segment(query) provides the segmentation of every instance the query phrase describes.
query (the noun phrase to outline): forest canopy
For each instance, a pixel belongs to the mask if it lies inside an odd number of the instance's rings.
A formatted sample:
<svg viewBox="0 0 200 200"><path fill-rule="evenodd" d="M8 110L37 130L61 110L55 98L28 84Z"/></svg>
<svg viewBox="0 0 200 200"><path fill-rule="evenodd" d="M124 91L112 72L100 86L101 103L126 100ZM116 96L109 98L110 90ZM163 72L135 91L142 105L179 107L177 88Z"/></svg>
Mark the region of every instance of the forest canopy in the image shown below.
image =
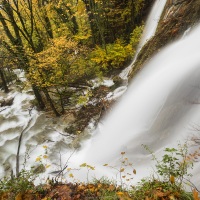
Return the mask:
<svg viewBox="0 0 200 200"><path fill-rule="evenodd" d="M133 56L142 31L142 21L147 12L148 7L152 1L137 0L139 1L128 0L42 0L0 0L0 29L1 33L0 38L0 66L1 84L5 92L9 91L7 84L9 80L9 72L15 69L19 69L24 71L27 78L31 85L40 109L44 109L48 105L58 117L65 111L65 105L69 100L71 96L70 88L85 88L90 87L88 80L105 75L116 69L120 69L126 66Z"/></svg>

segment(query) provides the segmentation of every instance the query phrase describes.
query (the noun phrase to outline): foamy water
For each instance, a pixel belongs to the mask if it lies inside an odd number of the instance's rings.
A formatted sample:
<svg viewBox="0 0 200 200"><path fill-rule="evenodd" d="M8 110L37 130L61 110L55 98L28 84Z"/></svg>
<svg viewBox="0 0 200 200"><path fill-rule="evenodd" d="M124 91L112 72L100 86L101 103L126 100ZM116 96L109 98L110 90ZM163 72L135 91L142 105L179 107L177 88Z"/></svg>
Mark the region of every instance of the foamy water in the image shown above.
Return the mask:
<svg viewBox="0 0 200 200"><path fill-rule="evenodd" d="M177 148L178 143L182 144L189 140L191 145L194 144L190 140L194 135L199 136L199 132L194 129L195 126L200 124L200 61L199 53L200 41L200 25L186 37L170 45L164 49L151 60L144 69L131 84L126 93L118 104L114 108L110 114L103 120L103 123L95 133L91 141L87 142L81 153L75 156L76 160L71 160L73 164L81 160L96 166L98 169L96 174L103 176L104 173L110 177L114 177L116 172L105 172L103 164L108 163L113 166L120 167L120 152L125 151L128 158L139 173L135 176L135 181L149 174L152 169L153 164L151 161L151 155L140 145L144 144L154 151L156 156L160 157L165 147L173 147ZM193 180L195 184L199 187L199 183L198 179L199 173L197 166L193 171L194 175Z"/></svg>

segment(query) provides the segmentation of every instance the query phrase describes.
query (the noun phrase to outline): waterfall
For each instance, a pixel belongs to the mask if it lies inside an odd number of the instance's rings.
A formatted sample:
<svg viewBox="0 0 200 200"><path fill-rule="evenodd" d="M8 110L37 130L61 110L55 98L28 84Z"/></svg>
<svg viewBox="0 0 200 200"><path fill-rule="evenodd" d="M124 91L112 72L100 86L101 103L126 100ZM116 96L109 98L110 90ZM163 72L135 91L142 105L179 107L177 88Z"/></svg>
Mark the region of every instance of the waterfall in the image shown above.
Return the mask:
<svg viewBox="0 0 200 200"><path fill-rule="evenodd" d="M60 148L64 149L70 141L70 138L65 138L58 132L62 132L64 125L63 121L57 123L57 125L52 123L52 120L47 120L45 116L42 112L38 112L35 108L31 108L30 101L34 99L34 95L31 94L31 91L27 91L19 92L15 86L11 88L10 87L11 91L7 97L0 91L1 94L0 99L1 102L5 97L6 99L14 98L13 105L4 107L0 111L0 124L1 122L0 131L0 160L2 164L0 167L0 176L4 175L5 171L10 171L12 167L15 170L16 154L17 152L18 142L21 132L23 132L22 142L20 152L20 160L23 164L23 158L27 148L31 148L30 158L28 162L30 166L35 165L35 158L40 155L43 150L40 144L48 145L49 149L49 156L53 159L51 160L56 160L58 154L57 149ZM162 11L164 6L159 6L167 0L156 0L151 12L148 22L145 29L152 30L156 29L159 16ZM18 70L16 72L20 80L24 82L24 73ZM151 31L151 34L143 34L143 40L145 41L153 35L155 31ZM120 95L125 91L126 87L117 90ZM58 131L54 131L56 128ZM144 32L147 33L148 31ZM23 133L24 128L25 130Z"/></svg>
<svg viewBox="0 0 200 200"><path fill-rule="evenodd" d="M199 55L200 39L200 24L186 36L163 49L155 56L151 60L138 75L133 81L119 103L115 106L110 114L104 119L103 124L95 134L86 151L84 159L96 166L101 166L106 163L110 163L114 166L120 166L119 160L120 156L120 152L125 151L126 155L133 164L138 172L139 176L144 176L148 174L151 167L150 163L151 157L141 145L144 144L154 151L158 157L165 147L177 147L178 142L183 143L188 140L192 146L191 138L195 136L200 137L196 127L200 127L200 59ZM200 183L194 180L195 183L198 187ZM198 173L197 167L193 174Z"/></svg>
<svg viewBox="0 0 200 200"><path fill-rule="evenodd" d="M152 59L136 77L132 82L126 93L105 118L94 133L92 139L87 140L80 151L69 159L69 154L63 155L63 162L68 160L68 165L72 168L84 162L93 165L97 168L95 172L89 175L99 177L106 175L110 177L115 177L115 172L110 171L102 165L107 163L113 166L120 167L119 159L121 151L125 152L130 161L137 172L135 179L136 180L148 175L151 169L151 155L140 145L144 144L154 151L156 156L160 156L165 147L176 147L178 142L182 143L194 136L199 136L198 131L194 131L200 126L200 59L199 53L200 41L200 25L193 30L190 30L183 38L171 44L162 50L156 55ZM27 145L37 146L38 143L44 140L54 141L58 141L56 145L52 143L47 144L51 152L55 153L57 146L64 146L65 140L59 133L48 130L48 125L51 123L46 123L44 116L33 109L30 114L29 109L29 101L33 99L33 95L27 93L11 92L9 97L14 97L13 105L9 109L1 110L0 115L1 124L0 131L0 160L2 164L0 171L14 165L17 145L19 134L27 125L30 120L30 126L23 138L24 144L21 151L24 152ZM157 20L161 13L166 1L162 0L157 0L153 8L152 13L160 12L157 18L151 17L156 25L153 29L153 25L149 25L152 29L145 37L144 42L150 38L155 31L157 24ZM33 164L35 157L40 155L43 147L39 148L31 155ZM86 177L87 172L80 172L77 176L84 180ZM200 186L195 175L193 179L196 186ZM200 173L196 167L193 172L194 175ZM57 158L50 155L51 161L56 161ZM5 166L6 161L11 165ZM21 106L20 102L24 102L23 107ZM193 145L192 140L189 144Z"/></svg>
<svg viewBox="0 0 200 200"><path fill-rule="evenodd" d="M167 1L168 0L156 0L152 8L149 16L148 17L141 40L139 44L139 49L141 49L146 42L155 34L159 20L165 5Z"/></svg>
<svg viewBox="0 0 200 200"><path fill-rule="evenodd" d="M165 5L167 1L168 0L156 0L153 6L149 15L146 23L145 24L144 30L135 55L133 60L129 66L121 72L119 76L123 79L125 79L126 80L130 71L134 64L134 63L136 60L139 53L142 48L151 37L153 37L156 31L158 23L160 19L160 17L163 11Z"/></svg>

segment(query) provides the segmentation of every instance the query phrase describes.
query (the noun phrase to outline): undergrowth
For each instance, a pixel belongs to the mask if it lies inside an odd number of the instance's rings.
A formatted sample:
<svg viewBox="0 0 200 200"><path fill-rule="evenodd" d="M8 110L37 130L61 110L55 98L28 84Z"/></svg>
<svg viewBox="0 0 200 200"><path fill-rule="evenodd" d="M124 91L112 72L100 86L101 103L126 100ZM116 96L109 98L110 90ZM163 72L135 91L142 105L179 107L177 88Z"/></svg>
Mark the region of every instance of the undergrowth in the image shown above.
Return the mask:
<svg viewBox="0 0 200 200"><path fill-rule="evenodd" d="M143 179L136 185L132 184L132 181L136 175L136 169L134 169L133 164L128 159L125 152L121 152L120 167L112 166L108 164L103 165L116 172L116 181L112 181L104 177L100 179L89 180L88 175L90 170L94 170L96 168L86 163L84 163L79 167L87 169L87 183L65 182L59 182L57 179L47 180L45 184L37 186L34 183L37 176L32 170L22 170L18 176L5 177L0 180L0 200L68 200L72 199L74 200L78 199L87 200L137 200L200 200L198 190L192 183L188 181L191 175L188 171L192 169L194 161L199 154L199 150L192 153L188 154L188 148L186 144L182 145L179 145L177 149L173 148L166 148L160 161L148 147L144 145L145 149L151 153L153 159L157 163L155 164L156 170L152 176ZM187 192L184 188L186 184L191 186L191 191ZM73 175L68 168L66 168L68 175L72 177ZM117 184L117 179L120 180Z"/></svg>

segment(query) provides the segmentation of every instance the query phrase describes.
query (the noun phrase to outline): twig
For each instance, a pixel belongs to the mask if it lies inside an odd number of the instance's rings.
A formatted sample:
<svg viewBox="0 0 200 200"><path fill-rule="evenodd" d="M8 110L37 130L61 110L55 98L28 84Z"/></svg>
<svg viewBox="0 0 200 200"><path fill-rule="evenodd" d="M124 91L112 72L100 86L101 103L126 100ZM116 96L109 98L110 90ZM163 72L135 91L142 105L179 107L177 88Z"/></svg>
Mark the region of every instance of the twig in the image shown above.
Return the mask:
<svg viewBox="0 0 200 200"><path fill-rule="evenodd" d="M56 176L56 178L58 178L68 166L68 162L69 160L75 152L75 150L74 150L69 157L66 162L63 168L63 169L60 170ZM60 160L61 162L61 157Z"/></svg>
<svg viewBox="0 0 200 200"><path fill-rule="evenodd" d="M0 111L1 112L7 109L9 107L7 107L1 110Z"/></svg>
<svg viewBox="0 0 200 200"><path fill-rule="evenodd" d="M19 138L18 145L17 153L16 158L16 176L19 176L19 156L20 150L22 139L22 137L25 132L29 126L31 121L32 121L32 118L30 118L27 125L22 131Z"/></svg>
<svg viewBox="0 0 200 200"><path fill-rule="evenodd" d="M184 178L185 180L189 182L194 189L200 193L200 189L199 191L196 186L189 180L186 178Z"/></svg>

